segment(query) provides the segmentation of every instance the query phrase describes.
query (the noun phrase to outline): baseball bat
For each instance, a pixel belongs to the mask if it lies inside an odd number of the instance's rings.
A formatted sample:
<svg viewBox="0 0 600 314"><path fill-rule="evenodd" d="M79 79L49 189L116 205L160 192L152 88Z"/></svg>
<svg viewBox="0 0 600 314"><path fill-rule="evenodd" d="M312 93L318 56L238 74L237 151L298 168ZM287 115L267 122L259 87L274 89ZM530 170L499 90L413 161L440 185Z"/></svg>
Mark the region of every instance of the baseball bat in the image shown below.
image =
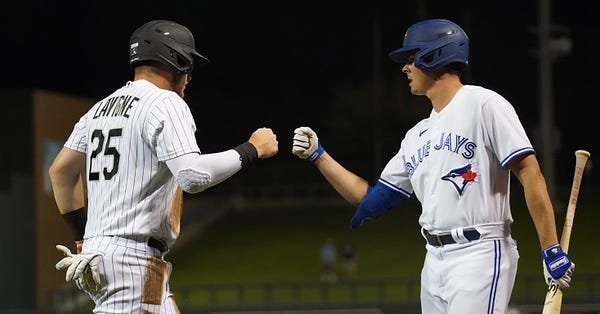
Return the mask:
<svg viewBox="0 0 600 314"><path fill-rule="evenodd" d="M565 253L568 251L576 206L581 182L585 165L590 156L590 153L584 150L578 150L575 152L576 162L572 186L563 229L560 241L560 245ZM547 291L543 308L542 314L560 314L562 303L563 292L557 284L553 281L549 286Z"/></svg>

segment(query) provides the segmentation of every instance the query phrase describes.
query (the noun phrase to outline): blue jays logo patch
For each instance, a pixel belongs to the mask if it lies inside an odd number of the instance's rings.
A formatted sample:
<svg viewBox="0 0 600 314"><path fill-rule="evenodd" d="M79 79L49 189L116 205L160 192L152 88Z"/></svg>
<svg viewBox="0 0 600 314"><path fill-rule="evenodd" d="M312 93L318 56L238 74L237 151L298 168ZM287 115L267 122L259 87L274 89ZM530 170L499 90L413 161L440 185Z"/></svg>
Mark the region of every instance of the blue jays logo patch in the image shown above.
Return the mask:
<svg viewBox="0 0 600 314"><path fill-rule="evenodd" d="M440 179L445 180L451 182L457 191L459 195L463 195L462 194L467 184L474 181L478 174L472 170L472 166L473 165L469 164L462 167L453 169Z"/></svg>

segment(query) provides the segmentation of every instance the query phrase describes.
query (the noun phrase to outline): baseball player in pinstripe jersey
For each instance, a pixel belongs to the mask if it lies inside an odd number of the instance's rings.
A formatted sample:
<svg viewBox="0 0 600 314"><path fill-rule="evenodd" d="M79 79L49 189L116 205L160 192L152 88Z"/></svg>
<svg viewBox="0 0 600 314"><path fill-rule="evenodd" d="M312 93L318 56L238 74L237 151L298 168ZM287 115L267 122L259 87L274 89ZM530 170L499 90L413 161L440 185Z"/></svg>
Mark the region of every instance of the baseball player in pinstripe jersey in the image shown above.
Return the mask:
<svg viewBox="0 0 600 314"><path fill-rule="evenodd" d="M135 30L130 39L130 64L135 72L134 79L94 105L78 122L49 170L55 197L60 212L73 229L78 246L77 254L62 246L57 246L66 256L56 264L57 269L66 269L66 281L74 280L79 288L87 292L96 305L93 313L180 313L168 285L172 265L163 258L178 237L182 205L182 192L198 193L225 180L258 158L269 158L278 152L278 143L275 135L270 128L258 128L247 141L230 150L202 155L195 137L196 126L190 110L183 97L193 69L208 62L195 48L193 34L185 27L172 21L156 20L147 23Z"/></svg>
<svg viewBox="0 0 600 314"><path fill-rule="evenodd" d="M461 84L460 75L468 64L468 37L459 26L448 20L435 19L418 22L407 29L402 47L389 54L393 61L403 64L402 72L407 75L411 94L427 96L433 107L430 115L408 130L396 155L388 162L374 186L346 169L324 150L315 132L310 127L300 127L295 130L292 152L300 158L310 160L331 184L348 202L357 206L351 221L351 228L356 228L377 217L414 194L421 203L422 211L419 220L422 235L426 242L426 254L421 274L421 311L426 314L445 313L461 314L470 313L506 313L516 274L519 255L516 243L511 236L510 226L513 220L509 203L510 175L514 174L522 184L528 209L535 225L542 253L543 272L547 283L554 279L562 287L568 287L574 266L567 254L563 252L558 242L553 209L534 150L514 109L508 101L494 91L478 86ZM414 254L406 251L407 258Z"/></svg>

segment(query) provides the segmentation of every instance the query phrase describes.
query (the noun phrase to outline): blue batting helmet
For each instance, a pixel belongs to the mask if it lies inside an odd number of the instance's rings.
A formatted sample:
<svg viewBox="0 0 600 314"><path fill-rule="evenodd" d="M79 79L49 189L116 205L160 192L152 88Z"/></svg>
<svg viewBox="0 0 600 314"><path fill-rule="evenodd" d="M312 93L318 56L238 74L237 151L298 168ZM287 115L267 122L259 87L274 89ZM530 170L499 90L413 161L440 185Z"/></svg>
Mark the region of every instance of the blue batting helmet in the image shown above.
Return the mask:
<svg viewBox="0 0 600 314"><path fill-rule="evenodd" d="M430 72L452 63L458 62L467 65L469 54L469 40L467 35L461 27L451 21L443 19L431 19L415 23L407 29L404 39L402 47L389 53L389 57L394 61L400 63L407 63L409 54L416 52L414 60L415 66L423 71Z"/></svg>

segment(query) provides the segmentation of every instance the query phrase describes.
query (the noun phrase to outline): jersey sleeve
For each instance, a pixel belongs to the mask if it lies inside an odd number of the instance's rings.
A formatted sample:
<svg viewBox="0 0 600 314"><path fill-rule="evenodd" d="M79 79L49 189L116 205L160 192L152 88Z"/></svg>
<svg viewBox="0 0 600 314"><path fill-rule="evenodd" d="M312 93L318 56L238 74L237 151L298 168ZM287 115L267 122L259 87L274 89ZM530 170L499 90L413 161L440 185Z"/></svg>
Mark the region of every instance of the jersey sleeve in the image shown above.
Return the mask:
<svg viewBox="0 0 600 314"><path fill-rule="evenodd" d="M86 133L87 128L88 114L83 115L75 125L69 137L63 146L75 150L82 153L86 153L87 147L87 131Z"/></svg>
<svg viewBox="0 0 600 314"><path fill-rule="evenodd" d="M407 169L402 146L401 147L396 155L390 159L384 168L378 181L386 186L391 189L398 192L407 198L413 193L413 188L410 181L409 177L409 173L408 169Z"/></svg>
<svg viewBox="0 0 600 314"><path fill-rule="evenodd" d="M505 99L499 95L495 95L488 100L483 107L483 119L488 133L489 143L496 155L496 158L500 161L503 168L506 168L511 161L516 157L526 154L535 153L535 152L523 126L513 106Z"/></svg>
<svg viewBox="0 0 600 314"><path fill-rule="evenodd" d="M175 94L162 99L152 110L149 116L146 133L150 139L150 143L157 152L157 156L160 161L164 161L170 159L186 154L195 152L200 153L195 135L196 127L193 117L189 108L183 99Z"/></svg>

